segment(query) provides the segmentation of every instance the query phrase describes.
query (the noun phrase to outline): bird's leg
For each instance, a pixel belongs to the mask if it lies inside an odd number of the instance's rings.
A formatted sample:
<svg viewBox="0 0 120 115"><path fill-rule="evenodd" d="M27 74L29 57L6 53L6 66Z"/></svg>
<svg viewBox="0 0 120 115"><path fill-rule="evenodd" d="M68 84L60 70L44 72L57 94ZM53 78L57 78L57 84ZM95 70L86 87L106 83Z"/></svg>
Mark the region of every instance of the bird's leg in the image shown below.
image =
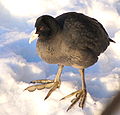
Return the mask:
<svg viewBox="0 0 120 115"><path fill-rule="evenodd" d="M31 81L31 83L42 83L39 85L35 85L27 87L25 90L27 90L31 92L36 90L36 89L40 90L46 88L48 89L51 88L46 97L44 98L46 99L50 96L53 91L60 87L61 83L60 78L62 71L62 70L64 66L63 65L59 65L59 66L56 76L54 80L50 80L46 79L38 80Z"/></svg>
<svg viewBox="0 0 120 115"><path fill-rule="evenodd" d="M71 109L78 101L79 103L79 107L83 108L85 101L87 92L86 91L86 87L84 75L84 69L80 69L79 71L80 71L82 83L82 89L74 92L68 95L61 99L62 100L70 97L74 95L76 96L71 102L72 104L68 107L67 111Z"/></svg>

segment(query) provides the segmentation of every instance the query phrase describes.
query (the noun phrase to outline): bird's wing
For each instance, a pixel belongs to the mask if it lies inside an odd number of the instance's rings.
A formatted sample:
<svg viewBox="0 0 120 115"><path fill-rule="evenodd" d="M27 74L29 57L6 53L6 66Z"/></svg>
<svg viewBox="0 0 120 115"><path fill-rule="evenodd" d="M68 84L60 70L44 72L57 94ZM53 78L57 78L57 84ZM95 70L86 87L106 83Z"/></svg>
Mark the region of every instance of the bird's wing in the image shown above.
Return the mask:
<svg viewBox="0 0 120 115"><path fill-rule="evenodd" d="M99 26L100 26L103 31L108 35L105 29L102 24L97 21L96 19L92 18L90 19L97 24ZM109 35L108 37L109 41L115 43L117 43L115 41L110 38L109 39Z"/></svg>
<svg viewBox="0 0 120 115"><path fill-rule="evenodd" d="M72 12L73 13L67 13L66 15L62 15L58 17L57 18L57 19L62 28L63 33L65 37L64 39L66 44L67 45L71 48L77 48L77 50L82 49L88 49L92 50L98 55L106 49L109 44L109 37L103 26L98 21L94 19L84 15L80 13L76 13Z"/></svg>

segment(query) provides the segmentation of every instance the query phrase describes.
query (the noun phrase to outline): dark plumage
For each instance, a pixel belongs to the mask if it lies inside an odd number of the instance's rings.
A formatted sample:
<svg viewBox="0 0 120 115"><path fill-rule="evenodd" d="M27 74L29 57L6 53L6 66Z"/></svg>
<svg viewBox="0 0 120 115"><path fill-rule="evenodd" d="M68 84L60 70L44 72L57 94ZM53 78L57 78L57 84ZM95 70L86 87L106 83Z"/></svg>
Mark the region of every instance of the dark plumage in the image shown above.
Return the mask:
<svg viewBox="0 0 120 115"><path fill-rule="evenodd" d="M104 52L111 42L115 42L114 41L110 39L106 31L102 25L96 19L92 18L89 17L81 13L69 12L70 13L65 13L55 18L52 17L48 15L44 15L40 17L37 19L35 24L36 30L36 34L38 34L37 47L37 51L39 56L45 61L50 64L58 64L59 66L58 72L54 80L36 80L31 82L34 83L42 83L42 85L35 86L31 86L27 88L26 89L30 91L34 91L36 89L51 88L51 89L45 99L49 97L49 96L54 90L60 86L60 77L62 70L64 66L71 66L77 68L79 68L81 74L82 80L82 89L75 92L73 93L75 94L70 94L69 96L76 94L76 98L75 99L69 107L68 110L78 101L80 101L79 107L83 107L85 101L86 95L86 89L84 77L84 69L92 65L97 62L99 54L103 52ZM68 96L64 97L67 98Z"/></svg>

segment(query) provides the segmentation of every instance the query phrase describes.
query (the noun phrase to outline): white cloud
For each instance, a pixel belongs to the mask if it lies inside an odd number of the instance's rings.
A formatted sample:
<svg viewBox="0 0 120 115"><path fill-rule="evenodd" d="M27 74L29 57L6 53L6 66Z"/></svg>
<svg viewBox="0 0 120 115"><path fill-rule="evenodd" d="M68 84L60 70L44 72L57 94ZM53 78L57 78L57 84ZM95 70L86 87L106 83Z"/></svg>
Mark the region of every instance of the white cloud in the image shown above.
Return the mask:
<svg viewBox="0 0 120 115"><path fill-rule="evenodd" d="M120 60L120 49L119 51L120 45L120 31L116 32L115 35L114 40L117 42L115 44L111 44L111 45L113 52L114 53L116 54L114 54L115 58Z"/></svg>
<svg viewBox="0 0 120 115"><path fill-rule="evenodd" d="M87 0L87 2L85 2L86 7L86 11L85 13L92 17L96 18L98 21L102 23L104 27L106 27L107 30L111 36L112 38L114 35L114 33L118 31L120 26L120 24L118 22L120 21L120 17L116 9L117 9L118 6L116 5L117 6L113 5L118 1L116 0L115 1L111 0L108 1L102 0L103 1L99 0L95 1L97 0L90 0L92 1ZM117 18L117 22L116 20ZM80 10L79 11L80 13Z"/></svg>
<svg viewBox="0 0 120 115"><path fill-rule="evenodd" d="M62 1L64 0L10 0L12 1L6 0L1 0L1 2L4 6L4 7L10 11L10 13L16 16L35 16L39 14L43 14L43 13L51 11L55 11L55 12L65 7L66 6L72 5L70 4L73 3L72 0L71 1L67 0ZM64 1L64 5L63 3Z"/></svg>
<svg viewBox="0 0 120 115"><path fill-rule="evenodd" d="M26 19L25 18L21 18L13 16L10 12L10 11L5 8L1 3L1 0L0 2L0 10L1 8L0 13L0 22L1 20L0 27L0 33L2 33L3 31L3 33L7 31L7 32L12 31L28 31L28 27L29 28L31 27L26 23Z"/></svg>
<svg viewBox="0 0 120 115"><path fill-rule="evenodd" d="M119 92L120 86L120 75L116 74L112 74L101 78L100 81L105 84L106 87L108 91L114 91L118 90ZM113 85L114 82L115 85Z"/></svg>

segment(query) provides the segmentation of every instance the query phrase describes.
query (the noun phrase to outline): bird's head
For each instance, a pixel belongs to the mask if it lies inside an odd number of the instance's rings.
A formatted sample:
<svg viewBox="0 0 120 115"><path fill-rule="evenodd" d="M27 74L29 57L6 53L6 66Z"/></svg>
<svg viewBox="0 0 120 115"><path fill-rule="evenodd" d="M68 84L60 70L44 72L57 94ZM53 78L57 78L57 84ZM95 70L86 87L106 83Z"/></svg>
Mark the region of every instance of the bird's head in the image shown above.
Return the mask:
<svg viewBox="0 0 120 115"><path fill-rule="evenodd" d="M30 37L29 43L31 43L34 39L38 38L43 39L48 39L56 35L56 34L59 30L60 29L59 25L56 20L56 19L51 16L47 15L44 15L38 18L37 19L35 25L35 33L33 33L31 39Z"/></svg>

